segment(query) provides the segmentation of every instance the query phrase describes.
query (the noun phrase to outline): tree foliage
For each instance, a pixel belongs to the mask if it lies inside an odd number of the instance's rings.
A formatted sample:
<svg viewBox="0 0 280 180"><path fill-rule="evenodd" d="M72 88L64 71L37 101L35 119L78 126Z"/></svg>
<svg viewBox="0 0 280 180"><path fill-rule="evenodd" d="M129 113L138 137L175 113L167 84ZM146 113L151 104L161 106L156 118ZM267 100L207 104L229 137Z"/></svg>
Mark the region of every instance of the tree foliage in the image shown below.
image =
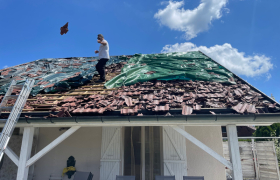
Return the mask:
<svg viewBox="0 0 280 180"><path fill-rule="evenodd" d="M261 126L257 127L256 132L255 130L254 136L259 137L279 137L280 135L280 123L276 123L269 126ZM258 139L255 141L274 141L276 154L277 155L278 163L279 168L280 166L280 140L278 139Z"/></svg>
<svg viewBox="0 0 280 180"><path fill-rule="evenodd" d="M257 137L279 137L280 133L280 123L275 123L270 126L261 126L257 127L257 128L254 134Z"/></svg>

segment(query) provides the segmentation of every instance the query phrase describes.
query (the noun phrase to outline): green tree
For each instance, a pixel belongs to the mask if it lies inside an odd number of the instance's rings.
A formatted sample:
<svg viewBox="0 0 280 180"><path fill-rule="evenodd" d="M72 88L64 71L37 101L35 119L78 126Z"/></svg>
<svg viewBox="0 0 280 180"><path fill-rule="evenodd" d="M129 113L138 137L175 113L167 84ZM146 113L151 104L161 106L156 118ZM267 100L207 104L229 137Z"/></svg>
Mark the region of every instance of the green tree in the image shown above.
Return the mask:
<svg viewBox="0 0 280 180"><path fill-rule="evenodd" d="M255 132L254 135L254 136L259 137L279 137L280 133L280 123L275 123L270 126L261 126L257 127ZM272 139L267 139L270 140Z"/></svg>
<svg viewBox="0 0 280 180"><path fill-rule="evenodd" d="M280 123L276 123L269 126L261 126L257 127L255 133L254 131L254 136L259 137L279 137L280 135ZM276 154L277 155L278 163L279 168L280 166L280 140L278 139L258 139L255 141L274 141Z"/></svg>

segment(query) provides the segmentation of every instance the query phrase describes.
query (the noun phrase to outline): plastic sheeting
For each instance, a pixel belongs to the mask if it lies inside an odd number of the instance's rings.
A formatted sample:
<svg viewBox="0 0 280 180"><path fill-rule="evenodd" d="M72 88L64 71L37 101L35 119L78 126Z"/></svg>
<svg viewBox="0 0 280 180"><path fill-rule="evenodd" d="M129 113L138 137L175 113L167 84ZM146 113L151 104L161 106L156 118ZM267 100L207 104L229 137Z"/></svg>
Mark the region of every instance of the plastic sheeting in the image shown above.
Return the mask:
<svg viewBox="0 0 280 180"><path fill-rule="evenodd" d="M105 84L106 88L112 88L119 87L125 85L130 85L134 84L138 82L143 82L153 80L172 80L176 79L181 80L190 80L213 81L222 83L235 84L234 75L223 67L219 65L214 61L200 52L196 51L197 52L177 53L153 54L135 54L122 69L122 73L109 81Z"/></svg>
<svg viewBox="0 0 280 180"><path fill-rule="evenodd" d="M97 73L95 67L98 61L96 57L82 57L80 58L69 58L61 59L63 58L42 59L38 60L28 63L0 70L0 94L5 94L10 84L13 79L17 81L17 84L23 84L27 78L35 79L35 84L30 94L34 96L40 92L49 93L53 92L66 91L74 87L81 86L88 82L92 79L93 75ZM127 60L126 56L112 56L108 62L107 61L107 66L112 64L121 62Z"/></svg>

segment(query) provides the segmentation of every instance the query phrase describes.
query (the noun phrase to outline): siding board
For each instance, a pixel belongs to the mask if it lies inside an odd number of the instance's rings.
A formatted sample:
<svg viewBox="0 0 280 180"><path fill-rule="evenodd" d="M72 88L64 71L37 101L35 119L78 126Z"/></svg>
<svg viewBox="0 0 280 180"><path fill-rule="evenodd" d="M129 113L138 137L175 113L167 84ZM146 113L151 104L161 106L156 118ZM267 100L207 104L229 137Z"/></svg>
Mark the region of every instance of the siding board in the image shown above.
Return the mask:
<svg viewBox="0 0 280 180"><path fill-rule="evenodd" d="M115 180L117 174L118 176L120 171L121 155L121 148L120 144L121 140L121 134L120 127L102 127L102 136L101 149L100 176L100 180Z"/></svg>
<svg viewBox="0 0 280 180"><path fill-rule="evenodd" d="M186 149L186 142L185 137L184 137L173 129L174 128L168 127L163 127L163 147L164 175L175 175L176 180L183 180L183 176L187 176ZM181 128L184 129L183 125Z"/></svg>

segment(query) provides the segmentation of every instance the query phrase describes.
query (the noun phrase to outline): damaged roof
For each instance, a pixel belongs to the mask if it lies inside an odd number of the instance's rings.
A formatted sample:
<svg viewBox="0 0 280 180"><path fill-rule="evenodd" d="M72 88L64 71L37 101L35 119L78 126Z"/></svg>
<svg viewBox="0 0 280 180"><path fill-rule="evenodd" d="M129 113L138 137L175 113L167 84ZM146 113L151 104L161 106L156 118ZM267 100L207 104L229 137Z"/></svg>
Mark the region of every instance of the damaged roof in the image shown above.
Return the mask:
<svg viewBox="0 0 280 180"><path fill-rule="evenodd" d="M7 90L11 81L16 80L18 84L23 84L27 78L35 79L35 84L30 94L34 96L40 93L52 93L64 91L87 84L92 80L93 75L97 73L95 66L97 63L97 57L80 57L78 58L74 57L72 58L54 58L42 59L27 63L7 68L0 71L0 95L5 93ZM110 60L107 63L107 65L114 64L125 61L131 56L111 56Z"/></svg>
<svg viewBox="0 0 280 180"><path fill-rule="evenodd" d="M189 80L152 80L144 82L138 82L128 86L106 89L102 83L97 84L93 81L98 80L98 76L95 70L96 58L66 58L64 59L47 59L29 63L22 65L13 67L0 71L3 78L0 83L7 83L10 79L20 78L24 79L30 77L37 79L35 87L37 94L33 91L34 96L30 96L24 108L22 115L28 117L40 117L44 116L46 118L80 116L121 116L170 115L221 114L234 114L277 113L280 109L278 104L237 76L232 79L235 83L226 83L209 81ZM116 56L112 57L106 68L106 80L110 80L115 77L121 74L121 70L127 63L131 56ZM10 99L10 106L15 102ZM41 71L44 75L36 74ZM16 90L13 94L19 94ZM4 97L0 95L0 101ZM146 74L153 74L151 71ZM5 113L1 116L8 116ZM22 73L22 68L26 68ZM63 74L59 76L56 75Z"/></svg>

